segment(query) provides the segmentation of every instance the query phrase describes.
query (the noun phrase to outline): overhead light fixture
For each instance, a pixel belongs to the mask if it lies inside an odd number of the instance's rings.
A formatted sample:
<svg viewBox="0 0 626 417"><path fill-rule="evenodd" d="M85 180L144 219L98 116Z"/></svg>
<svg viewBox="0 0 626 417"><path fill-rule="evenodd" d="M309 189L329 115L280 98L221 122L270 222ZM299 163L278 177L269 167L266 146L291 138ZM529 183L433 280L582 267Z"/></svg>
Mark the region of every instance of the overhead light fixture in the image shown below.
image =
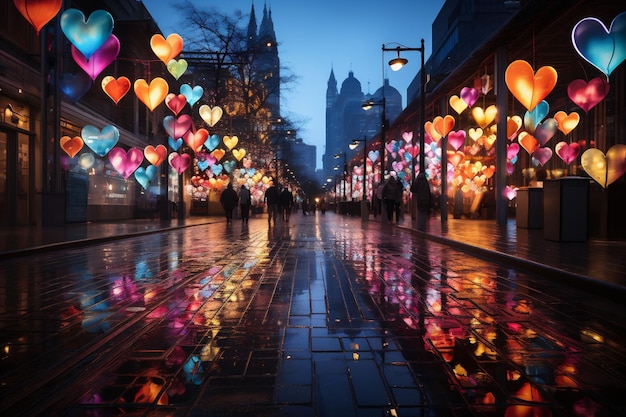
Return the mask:
<svg viewBox="0 0 626 417"><path fill-rule="evenodd" d="M408 60L404 58L400 57L400 52L398 49L397 54L398 54L397 58L395 58L389 61L389 65L393 71L397 71L404 67L408 62Z"/></svg>
<svg viewBox="0 0 626 417"><path fill-rule="evenodd" d="M17 124L19 122L19 118L17 114L15 113L11 104L7 104L4 111L4 120L10 120L13 124Z"/></svg>

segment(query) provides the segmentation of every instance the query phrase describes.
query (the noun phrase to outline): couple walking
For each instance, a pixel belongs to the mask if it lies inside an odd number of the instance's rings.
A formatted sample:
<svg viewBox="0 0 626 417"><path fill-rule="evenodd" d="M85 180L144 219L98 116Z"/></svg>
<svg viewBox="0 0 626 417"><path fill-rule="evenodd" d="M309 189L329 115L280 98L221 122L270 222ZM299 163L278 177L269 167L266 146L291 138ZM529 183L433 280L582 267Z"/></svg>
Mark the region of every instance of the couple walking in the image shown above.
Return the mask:
<svg viewBox="0 0 626 417"><path fill-rule="evenodd" d="M235 209L239 203L242 223L248 224L251 200L251 196L250 192L245 185L242 185L238 195L234 190L230 182L220 196L220 202L225 211L227 224L232 222L234 208Z"/></svg>

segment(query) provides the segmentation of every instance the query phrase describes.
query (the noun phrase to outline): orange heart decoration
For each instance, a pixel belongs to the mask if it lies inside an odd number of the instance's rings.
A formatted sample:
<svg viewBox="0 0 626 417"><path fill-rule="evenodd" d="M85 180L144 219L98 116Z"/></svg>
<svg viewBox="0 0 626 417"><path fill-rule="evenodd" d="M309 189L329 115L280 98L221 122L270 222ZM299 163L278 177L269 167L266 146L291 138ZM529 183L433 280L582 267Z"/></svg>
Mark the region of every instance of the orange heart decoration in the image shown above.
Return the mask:
<svg viewBox="0 0 626 417"><path fill-rule="evenodd" d="M511 117L507 117L507 137L509 140L513 140L517 135L517 133L521 127L522 125L522 120L520 116L515 115Z"/></svg>
<svg viewBox="0 0 626 417"><path fill-rule="evenodd" d="M167 148L163 145L160 144L155 147L151 145L146 146L144 150L144 155L147 161L155 167L161 164L167 157Z"/></svg>
<svg viewBox="0 0 626 417"><path fill-rule="evenodd" d="M455 122L454 116L449 115L443 116L445 117L437 116L433 121L433 125L435 129L441 137L447 136L448 133L454 128Z"/></svg>
<svg viewBox="0 0 626 417"><path fill-rule="evenodd" d="M33 27L39 36L40 30L51 20L56 16L62 7L63 1L61 0L49 0L45 1L37 0L14 0L14 4L18 10Z"/></svg>
<svg viewBox="0 0 626 417"><path fill-rule="evenodd" d="M130 89L131 84L129 78L122 76L116 79L116 78L112 76L105 76L102 81L101 85L104 92L117 104L127 94Z"/></svg>
<svg viewBox="0 0 626 417"><path fill-rule="evenodd" d="M578 126L580 120L580 116L577 112L573 112L568 115L563 111L559 111L554 115L554 119L558 122L558 128L563 134L567 135Z"/></svg>
<svg viewBox="0 0 626 417"><path fill-rule="evenodd" d="M163 78L157 77L151 81L149 85L144 79L137 79L134 84L134 90L137 97L152 111L163 102L168 93L169 87L168 83Z"/></svg>
<svg viewBox="0 0 626 417"><path fill-rule="evenodd" d="M199 128L194 134L191 130L187 132L183 138L186 144L195 152L205 143L210 133L204 128Z"/></svg>
<svg viewBox="0 0 626 417"><path fill-rule="evenodd" d="M459 114L461 114L468 106L468 104L456 95L454 95L450 97L449 102L452 108Z"/></svg>
<svg viewBox="0 0 626 417"><path fill-rule="evenodd" d="M523 148L527 151L530 156L533 152L540 147L540 145L536 138L527 132L521 132L518 137L518 141Z"/></svg>
<svg viewBox="0 0 626 417"><path fill-rule="evenodd" d="M480 107L474 107L471 112L474 119L479 126L484 129L492 123L495 119L497 112L496 105L492 105L484 110Z"/></svg>
<svg viewBox="0 0 626 417"><path fill-rule="evenodd" d="M246 150L242 148L240 149L234 149L232 152L234 158L238 161L240 161L246 154Z"/></svg>
<svg viewBox="0 0 626 417"><path fill-rule="evenodd" d="M237 145L238 141L238 137L236 136L224 136L223 138L223 142L228 149L230 150L234 148Z"/></svg>
<svg viewBox="0 0 626 417"><path fill-rule="evenodd" d="M459 163L461 163L465 157L464 153L460 151L452 152L453 151L448 151L447 158L448 158L448 162L452 164L455 168Z"/></svg>
<svg viewBox="0 0 626 417"><path fill-rule="evenodd" d="M63 150L72 158L84 147L84 143L81 137L78 136L74 137L64 136L60 140L60 145Z"/></svg>
<svg viewBox="0 0 626 417"><path fill-rule="evenodd" d="M516 99L530 112L554 89L557 81L557 72L553 67L549 66L540 67L535 74L532 67L528 62L522 60L516 60L508 66L505 72L505 81L509 89Z"/></svg>
<svg viewBox="0 0 626 417"><path fill-rule="evenodd" d="M436 142L437 141L442 137L435 128L433 122L431 121L427 121L424 126L425 128L426 133Z"/></svg>
<svg viewBox="0 0 626 417"><path fill-rule="evenodd" d="M156 34L151 37L150 44L153 51L158 58L167 65L170 61L180 54L183 48L183 39L177 34L174 33L169 35L166 40L161 34Z"/></svg>
<svg viewBox="0 0 626 417"><path fill-rule="evenodd" d="M225 155L225 151L223 149L219 149L219 148L211 152L211 155L218 161L220 161L223 157Z"/></svg>
<svg viewBox="0 0 626 417"><path fill-rule="evenodd" d="M482 172L483 172L486 178L491 178L495 173L496 169L494 165L489 165L491 166L485 166L482 168Z"/></svg>

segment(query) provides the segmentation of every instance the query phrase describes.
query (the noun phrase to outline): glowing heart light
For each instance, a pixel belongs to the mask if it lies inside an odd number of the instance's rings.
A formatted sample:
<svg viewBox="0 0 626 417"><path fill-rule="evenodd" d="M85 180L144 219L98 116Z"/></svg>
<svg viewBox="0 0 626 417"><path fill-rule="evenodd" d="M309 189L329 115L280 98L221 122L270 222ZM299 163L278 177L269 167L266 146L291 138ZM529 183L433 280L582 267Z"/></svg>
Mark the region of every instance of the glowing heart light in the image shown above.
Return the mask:
<svg viewBox="0 0 626 417"><path fill-rule="evenodd" d="M81 138L88 147L99 156L104 157L117 143L119 139L119 131L115 126L109 125L105 126L101 131L97 128L90 125L85 125L81 131Z"/></svg>
<svg viewBox="0 0 626 417"><path fill-rule="evenodd" d="M558 125L556 119L550 118L539 124L538 124L533 135L542 147L552 138L558 129Z"/></svg>
<svg viewBox="0 0 626 417"><path fill-rule="evenodd" d="M242 161L241 160L246 154L246 150L242 148L240 149L236 149L232 150L233 157L238 161Z"/></svg>
<svg viewBox="0 0 626 417"><path fill-rule="evenodd" d="M224 168L225 167L221 164L216 164L212 166L211 167L211 171L212 171L214 175L220 175L222 172Z"/></svg>
<svg viewBox="0 0 626 417"><path fill-rule="evenodd" d="M532 66L527 62L523 60L516 60L509 65L505 72L505 81L509 90L513 95L528 111L532 111L542 100L550 94L556 85L557 79L557 72L552 66L545 66L538 69L536 73L533 70Z"/></svg>
<svg viewBox="0 0 626 417"><path fill-rule="evenodd" d="M581 79L577 79L569 83L568 88L567 87L568 96L572 101L587 113L592 108L602 101L608 94L610 89L608 82L600 76L589 81L588 83Z"/></svg>
<svg viewBox="0 0 626 417"><path fill-rule="evenodd" d="M506 198L510 201L511 201L516 198L517 190L517 188L508 185L504 187L504 194Z"/></svg>
<svg viewBox="0 0 626 417"><path fill-rule="evenodd" d="M509 145L507 145L507 160L513 160L517 155L519 151L520 147L517 143L513 143Z"/></svg>
<svg viewBox="0 0 626 417"><path fill-rule="evenodd" d="M144 155L147 161L153 166L158 167L167 157L167 149L164 145L160 144L155 147L151 145L147 145L144 150Z"/></svg>
<svg viewBox="0 0 626 417"><path fill-rule="evenodd" d="M95 10L86 21L84 13L77 9L69 8L61 14L60 25L63 32L72 45L88 60L110 37L113 31L114 21L112 15L108 12L104 10Z"/></svg>
<svg viewBox="0 0 626 417"><path fill-rule="evenodd" d="M84 153L79 156L78 161L78 166L82 169L86 171L92 168L95 162L95 159L92 153Z"/></svg>
<svg viewBox="0 0 626 417"><path fill-rule="evenodd" d="M369 151L368 153L368 157L373 163L377 161L378 160L380 156L380 152L377 150L375 151Z"/></svg>
<svg viewBox="0 0 626 417"><path fill-rule="evenodd" d="M563 141L556 144L555 148L555 152L568 166L572 162L577 158L581 151L581 146L577 143L573 143L569 144Z"/></svg>
<svg viewBox="0 0 626 417"><path fill-rule="evenodd" d="M223 141L224 145L230 150L234 148L237 145L238 141L238 137L236 136L224 136Z"/></svg>
<svg viewBox="0 0 626 417"><path fill-rule="evenodd" d="M454 128L455 122L454 116L449 115L443 116L445 117L437 116L433 121L433 126L436 132L442 137L447 136L450 131Z"/></svg>
<svg viewBox="0 0 626 417"><path fill-rule="evenodd" d="M144 190L147 189L150 184L156 176L157 171L155 166L151 165L145 168L139 166L134 173L135 178L137 182L141 185Z"/></svg>
<svg viewBox="0 0 626 417"><path fill-rule="evenodd" d="M173 77L177 80L185 73L188 67L188 64L186 60L182 59L178 60L172 59L167 63L167 69Z"/></svg>
<svg viewBox="0 0 626 417"><path fill-rule="evenodd" d="M477 107L473 108L471 113L473 118L480 127L484 129L490 125L494 121L497 114L497 110L495 105L490 105L487 109L483 110L481 107Z"/></svg>
<svg viewBox="0 0 626 417"><path fill-rule="evenodd" d="M210 155L214 157L217 161L219 161L224 157L225 153L226 152L222 149L214 149L216 150L212 151Z"/></svg>
<svg viewBox="0 0 626 417"><path fill-rule="evenodd" d="M72 159L83 148L84 144L82 138L78 137L63 136L60 140L60 146Z"/></svg>
<svg viewBox="0 0 626 417"><path fill-rule="evenodd" d="M169 87L168 83L163 78L157 77L148 84L146 80L142 79L137 79L134 84L134 91L138 99L142 101L151 112L163 102L168 93Z"/></svg>
<svg viewBox="0 0 626 417"><path fill-rule="evenodd" d="M626 172L626 145L622 144L612 146L605 155L601 150L595 148L586 150L581 157L581 164L583 169L601 186L605 188L614 182Z"/></svg>
<svg viewBox="0 0 626 417"><path fill-rule="evenodd" d="M563 134L567 135L577 127L579 123L580 119L580 115L574 111L568 115L565 111L559 111L554 115L554 119L558 124L558 128Z"/></svg>
<svg viewBox="0 0 626 417"><path fill-rule="evenodd" d="M177 95L173 93L171 93L166 96L165 101L166 106L176 115L180 113L187 103L187 97L182 94Z"/></svg>
<svg viewBox="0 0 626 417"><path fill-rule="evenodd" d="M236 162L232 160L230 160L223 162L223 164L224 170L228 173L232 173L233 171L236 167Z"/></svg>
<svg viewBox="0 0 626 417"><path fill-rule="evenodd" d="M468 87L465 87L461 89L460 96L463 101L464 102L470 107L474 105L475 104L477 100L479 95L479 91L477 89Z"/></svg>
<svg viewBox="0 0 626 417"><path fill-rule="evenodd" d="M218 123L221 118L222 118L223 112L222 108L218 106L212 107L206 105L202 105L199 109L199 114L204 121L211 127Z"/></svg>
<svg viewBox="0 0 626 417"><path fill-rule="evenodd" d="M110 35L103 45L99 48L87 59L75 46L71 46L71 53L74 60L94 81L97 78L99 74L117 58L120 50L120 43L118 38L114 35Z"/></svg>
<svg viewBox="0 0 626 417"><path fill-rule="evenodd" d="M458 150L464 145L466 137L466 133L463 129L458 131L453 131L449 132L448 137L448 143L456 150Z"/></svg>
<svg viewBox="0 0 626 417"><path fill-rule="evenodd" d="M201 172L206 170L210 165L209 161L207 160L197 161L197 165Z"/></svg>
<svg viewBox="0 0 626 417"><path fill-rule="evenodd" d="M436 142L440 140L442 136L438 133L434 126L433 121L427 121L424 125L425 131L430 138L431 140Z"/></svg>
<svg viewBox="0 0 626 417"><path fill-rule="evenodd" d="M196 152L203 146L209 135L209 133L206 129L202 128L194 132L190 130L184 134L183 138L185 142L190 148ZM187 115L183 115L182 117Z"/></svg>
<svg viewBox="0 0 626 417"><path fill-rule="evenodd" d="M129 78L122 76L116 79L116 78L112 76L105 76L101 82L101 86L104 92L117 104L127 94L130 89L131 84Z"/></svg>
<svg viewBox="0 0 626 417"><path fill-rule="evenodd" d="M402 139L408 144L412 142L413 136L413 132L411 131L407 131L402 133Z"/></svg>
<svg viewBox="0 0 626 417"><path fill-rule="evenodd" d="M23 16L36 31L38 36L42 28L57 15L61 8L64 0L14 0L14 5Z"/></svg>
<svg viewBox="0 0 626 417"><path fill-rule="evenodd" d="M120 147L114 147L108 152L109 161L116 171L126 179L135 172L135 171L141 164L143 160L143 152L137 148L131 148L127 151Z"/></svg>
<svg viewBox="0 0 626 417"><path fill-rule="evenodd" d="M464 111L467 109L468 105L467 103L456 95L454 95L450 97L449 101L450 105L459 115Z"/></svg>
<svg viewBox="0 0 626 417"><path fill-rule="evenodd" d="M518 141L521 146L527 151L529 155L532 155L534 151L540 147L539 142L532 135L527 132L521 132L518 137Z"/></svg>
<svg viewBox="0 0 626 417"><path fill-rule="evenodd" d="M537 105L534 109L525 113L524 118L524 126L527 131L531 133L534 133L536 126L548 115L549 109L549 104L544 100Z"/></svg>
<svg viewBox="0 0 626 417"><path fill-rule="evenodd" d="M419 145L411 146L413 145L407 145L405 148L406 154L412 158L416 158L419 154L420 153L420 149Z"/></svg>
<svg viewBox="0 0 626 417"><path fill-rule="evenodd" d="M609 29L598 19L591 17L580 20L574 27L572 31L572 42L574 47L581 57L605 74L608 78L615 68L621 64L626 58L626 11L616 16L612 22Z"/></svg>
<svg viewBox="0 0 626 417"><path fill-rule="evenodd" d="M79 71L77 74L72 74L68 72L62 74L59 84L60 89L63 94L74 103L84 96L90 89L93 83L92 79L84 72Z"/></svg>
<svg viewBox="0 0 626 417"><path fill-rule="evenodd" d="M178 175L181 175L191 164L191 156L187 154L180 154L173 152L168 157L168 162Z"/></svg>
<svg viewBox="0 0 626 417"><path fill-rule="evenodd" d="M172 150L177 151L182 147L183 143L184 143L182 138L173 139L172 137L168 137L168 144Z"/></svg>
<svg viewBox="0 0 626 417"><path fill-rule="evenodd" d="M482 128L478 128L474 129L475 128L471 128L468 130L468 134L472 140L476 141L483 136L483 132Z"/></svg>
<svg viewBox="0 0 626 417"><path fill-rule="evenodd" d="M537 161L543 166L544 165L550 160L553 154L553 153L552 149L546 147L544 148L539 147L532 154L532 158Z"/></svg>
<svg viewBox="0 0 626 417"><path fill-rule="evenodd" d="M166 65L173 59L180 54L183 48L183 40L178 34L174 33L165 38L161 34L156 34L151 37L150 44L152 50L159 59Z"/></svg>
<svg viewBox="0 0 626 417"><path fill-rule="evenodd" d="M163 125L168 135L173 138L181 138L191 129L192 125L192 120L190 116L186 114L184 114L177 118L172 116L168 116L164 117L163 121Z"/></svg>
<svg viewBox="0 0 626 417"><path fill-rule="evenodd" d="M192 87L187 84L183 84L180 88L180 93L184 95L187 99L187 101L191 107L203 96L204 92L203 87L199 86Z"/></svg>
<svg viewBox="0 0 626 417"><path fill-rule="evenodd" d="M514 140L517 135L518 132L522 125L522 120L520 116L514 115L515 116L507 117L507 138L510 140Z"/></svg>
<svg viewBox="0 0 626 417"><path fill-rule="evenodd" d="M220 137L219 136L214 134L215 135L211 135L205 142L204 145L209 151L213 151L214 150L220 145L221 141Z"/></svg>
<svg viewBox="0 0 626 417"><path fill-rule="evenodd" d="M448 157L448 162L452 164L455 167L465 159L465 154L462 152L459 151L455 152L448 152L447 159Z"/></svg>

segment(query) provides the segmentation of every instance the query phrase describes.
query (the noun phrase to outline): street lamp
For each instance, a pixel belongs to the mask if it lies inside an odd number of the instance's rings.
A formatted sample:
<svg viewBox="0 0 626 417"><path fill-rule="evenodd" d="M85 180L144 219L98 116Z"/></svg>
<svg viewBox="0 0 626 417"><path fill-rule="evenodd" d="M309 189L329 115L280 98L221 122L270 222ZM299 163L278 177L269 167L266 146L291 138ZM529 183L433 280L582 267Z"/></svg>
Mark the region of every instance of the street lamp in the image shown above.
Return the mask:
<svg viewBox="0 0 626 417"><path fill-rule="evenodd" d="M343 184L343 200L346 201L346 182L345 178L347 171L347 159L346 154L347 153L343 152L342 153L338 153L334 155L334 159L338 159L343 155L344 160L343 175L342 186ZM339 165L335 165L333 170L339 170Z"/></svg>
<svg viewBox="0 0 626 417"><path fill-rule="evenodd" d="M350 150L354 150L358 147L360 143L363 143L363 180L362 189L361 212L361 216L362 220L367 220L369 217L369 210L367 205L366 192L366 187L367 163L367 138L364 136L363 140L358 139L354 139L349 145Z"/></svg>
<svg viewBox="0 0 626 417"><path fill-rule="evenodd" d="M377 101L371 99L366 101L362 104L362 108L367 111L368 110L375 106L381 106L381 135L380 155L381 165L380 171L381 181L384 177L385 167L385 152L387 120L386 115L386 101L384 93L384 81L383 79L382 96L381 100Z"/></svg>

